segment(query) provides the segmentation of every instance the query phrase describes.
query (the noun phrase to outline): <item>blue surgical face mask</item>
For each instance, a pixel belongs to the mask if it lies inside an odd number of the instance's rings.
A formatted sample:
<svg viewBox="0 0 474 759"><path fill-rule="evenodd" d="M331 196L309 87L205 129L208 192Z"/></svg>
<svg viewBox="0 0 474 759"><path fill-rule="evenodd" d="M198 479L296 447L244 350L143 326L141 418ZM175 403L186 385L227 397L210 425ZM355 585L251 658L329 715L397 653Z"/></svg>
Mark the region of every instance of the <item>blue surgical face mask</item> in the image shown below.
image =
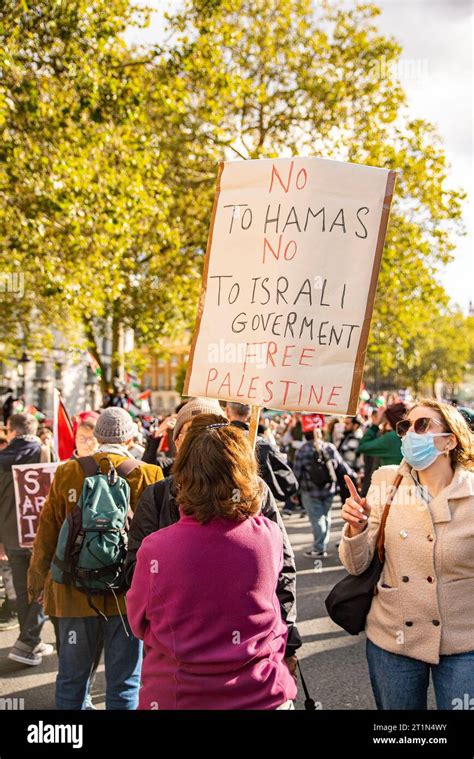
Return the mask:
<svg viewBox="0 0 474 759"><path fill-rule="evenodd" d="M427 468L444 452L437 448L434 441L434 437L441 436L448 436L452 433L431 433L419 434L412 431L408 431L402 440L401 449L404 458L410 466L419 471Z"/></svg>

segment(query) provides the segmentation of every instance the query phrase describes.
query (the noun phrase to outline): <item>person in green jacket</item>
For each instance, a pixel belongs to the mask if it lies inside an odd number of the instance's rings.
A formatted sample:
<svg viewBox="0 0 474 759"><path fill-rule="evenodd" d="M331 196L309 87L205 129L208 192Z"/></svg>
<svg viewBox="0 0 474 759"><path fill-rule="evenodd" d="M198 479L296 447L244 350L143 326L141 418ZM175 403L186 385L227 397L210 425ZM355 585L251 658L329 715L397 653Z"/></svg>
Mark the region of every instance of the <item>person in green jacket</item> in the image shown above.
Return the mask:
<svg viewBox="0 0 474 759"><path fill-rule="evenodd" d="M379 409L372 415L372 423L365 433L360 442L358 452L367 455L377 457L380 462L380 466L391 465L399 465L402 459L401 446L401 440L395 432L397 422L403 419L407 412L407 407L402 401Z"/></svg>

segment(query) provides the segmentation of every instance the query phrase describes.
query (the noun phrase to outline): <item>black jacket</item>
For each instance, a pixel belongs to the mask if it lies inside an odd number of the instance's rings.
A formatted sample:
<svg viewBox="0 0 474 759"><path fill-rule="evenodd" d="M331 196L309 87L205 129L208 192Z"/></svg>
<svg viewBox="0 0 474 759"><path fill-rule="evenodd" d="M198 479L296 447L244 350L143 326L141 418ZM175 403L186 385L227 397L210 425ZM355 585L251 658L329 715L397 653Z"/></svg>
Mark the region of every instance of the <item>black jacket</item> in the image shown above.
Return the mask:
<svg viewBox="0 0 474 759"><path fill-rule="evenodd" d="M259 466L259 472L261 477L266 483L275 499L282 502L287 500L291 496L296 494L299 488L299 484L291 468L283 454L271 443L264 436L257 436L256 441L255 452ZM238 421L232 421L231 424L248 432L249 428L249 424Z"/></svg>
<svg viewBox="0 0 474 759"><path fill-rule="evenodd" d="M10 394L5 401L2 407L3 417L3 421L6 426L8 418L12 415L13 405L15 401L13 394Z"/></svg>
<svg viewBox="0 0 474 759"><path fill-rule="evenodd" d="M173 477L168 477L154 485L147 487L143 492L139 500L133 517L130 531L128 535L128 550L125 563L125 578L128 586L131 585L136 562L136 555L143 539L150 534L179 521L179 512L173 488ZM292 656L302 644L296 625L296 570L294 553L281 517L271 493L266 486L261 512L264 516L278 524L282 532L283 540L283 566L278 580L277 593L280 604L282 616L288 627L288 637L285 657Z"/></svg>
<svg viewBox="0 0 474 759"><path fill-rule="evenodd" d="M0 452L0 539L9 549L18 549L19 545L15 498L12 469L12 465L15 465L40 462L42 446L40 439L34 436L29 436L29 438L15 437L4 450Z"/></svg>
<svg viewBox="0 0 474 759"><path fill-rule="evenodd" d="M145 450L142 457L143 462L160 466L166 478L170 474L174 459L168 454L158 450L162 438L156 438L151 435L149 435L146 440L145 445Z"/></svg>

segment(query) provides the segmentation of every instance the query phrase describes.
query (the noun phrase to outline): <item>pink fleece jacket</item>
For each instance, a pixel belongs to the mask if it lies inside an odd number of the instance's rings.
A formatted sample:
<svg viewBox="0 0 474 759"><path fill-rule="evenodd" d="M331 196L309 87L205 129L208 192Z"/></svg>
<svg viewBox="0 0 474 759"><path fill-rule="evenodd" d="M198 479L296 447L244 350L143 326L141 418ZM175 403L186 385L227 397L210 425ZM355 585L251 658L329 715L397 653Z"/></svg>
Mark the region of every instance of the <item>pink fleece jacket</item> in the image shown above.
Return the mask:
<svg viewBox="0 0 474 759"><path fill-rule="evenodd" d="M144 640L145 653L138 709L228 709L274 709L297 694L295 682L283 660L287 635L276 593L277 580L282 564L282 537L278 526L261 515L238 522L218 518L204 525L181 513L180 521L147 537L137 554L137 563L131 588L126 597L128 619L135 636Z"/></svg>

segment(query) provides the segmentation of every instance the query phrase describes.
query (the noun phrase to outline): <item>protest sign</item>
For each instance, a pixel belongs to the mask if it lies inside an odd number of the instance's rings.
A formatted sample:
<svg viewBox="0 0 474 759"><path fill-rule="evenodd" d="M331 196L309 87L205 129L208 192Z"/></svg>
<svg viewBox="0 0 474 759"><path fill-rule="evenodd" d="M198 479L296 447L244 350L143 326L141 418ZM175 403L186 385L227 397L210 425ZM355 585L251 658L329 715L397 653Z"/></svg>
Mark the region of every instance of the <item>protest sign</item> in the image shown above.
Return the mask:
<svg viewBox="0 0 474 759"><path fill-rule="evenodd" d="M357 405L378 275L396 172L379 168L315 158L291 158L224 162L220 164L203 276L203 284L185 384L183 393L293 411L356 414Z"/></svg>
<svg viewBox="0 0 474 759"><path fill-rule="evenodd" d="M20 547L27 548L32 547L36 532L40 513L47 496L57 468L60 462L16 465L12 467L16 506L19 543Z"/></svg>
<svg viewBox="0 0 474 759"><path fill-rule="evenodd" d="M312 431L316 429L322 429L325 425L325 419L324 415L320 414L303 414L301 418L302 428L303 433Z"/></svg>

